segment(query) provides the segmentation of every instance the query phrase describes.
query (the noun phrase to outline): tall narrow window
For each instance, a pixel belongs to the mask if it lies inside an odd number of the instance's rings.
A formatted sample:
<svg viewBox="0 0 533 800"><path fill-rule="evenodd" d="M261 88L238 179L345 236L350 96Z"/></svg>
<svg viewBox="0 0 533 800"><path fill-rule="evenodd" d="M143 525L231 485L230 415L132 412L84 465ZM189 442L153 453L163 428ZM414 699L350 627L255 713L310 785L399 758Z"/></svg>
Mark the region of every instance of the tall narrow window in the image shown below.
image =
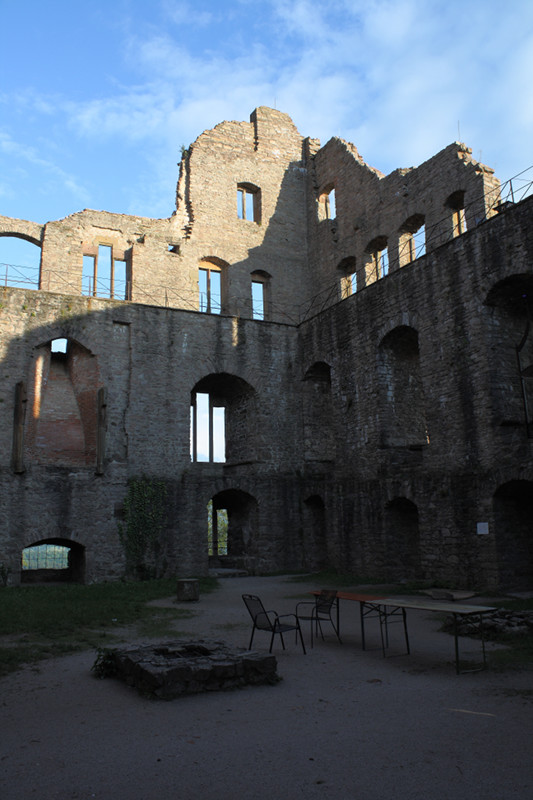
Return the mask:
<svg viewBox="0 0 533 800"><path fill-rule="evenodd" d="M98 251L98 257L96 281L96 294L100 297L113 297L113 270L112 247L99 244Z"/></svg>
<svg viewBox="0 0 533 800"><path fill-rule="evenodd" d="M319 194L318 201L318 214L319 220L336 220L336 200L335 189L333 185L329 185Z"/></svg>
<svg viewBox="0 0 533 800"><path fill-rule="evenodd" d="M213 396L203 392L193 392L191 400L191 460L197 462L225 462L225 408L217 403Z"/></svg>
<svg viewBox="0 0 533 800"><path fill-rule="evenodd" d="M369 243L366 248L367 260L366 268L367 266L368 279L373 280L379 279L387 275L389 270L389 262L386 236L378 236Z"/></svg>
<svg viewBox="0 0 533 800"><path fill-rule="evenodd" d="M220 268L209 262L204 261L199 269L199 310L204 313L220 314L222 307L222 296L221 273Z"/></svg>
<svg viewBox="0 0 533 800"><path fill-rule="evenodd" d="M254 319L264 320L264 283L252 280L252 314Z"/></svg>
<svg viewBox="0 0 533 800"><path fill-rule="evenodd" d="M270 274L262 270L258 270L251 273L252 318L258 320L264 320L268 318L267 307L268 307L270 283L271 278Z"/></svg>
<svg viewBox="0 0 533 800"><path fill-rule="evenodd" d="M96 296L95 276L96 272L96 259L94 256L84 255L83 258L82 285L82 295L89 296Z"/></svg>
<svg viewBox="0 0 533 800"><path fill-rule="evenodd" d="M261 219L260 192L259 188L251 184L242 183L237 185L237 215L239 219L252 221L259 223Z"/></svg>
<svg viewBox="0 0 533 800"><path fill-rule="evenodd" d="M333 188L328 194L325 201L326 207L326 215L328 219L333 220L336 218L336 208L335 191Z"/></svg>
<svg viewBox="0 0 533 800"><path fill-rule="evenodd" d="M228 512L226 508L215 508L211 499L208 504L208 556L226 556L228 553Z"/></svg>
<svg viewBox="0 0 533 800"><path fill-rule="evenodd" d="M407 219L399 231L399 259L400 267L408 264L425 254L426 249L424 215L416 214Z"/></svg>
<svg viewBox="0 0 533 800"><path fill-rule="evenodd" d="M354 256L348 256L339 263L337 268L341 276L340 281L341 295L341 299L344 299L356 293L357 289L356 260Z"/></svg>
<svg viewBox="0 0 533 800"><path fill-rule="evenodd" d="M457 191L448 197L446 202L446 206L451 209L452 215L452 236L456 237L466 232L465 199L465 195L464 191Z"/></svg>

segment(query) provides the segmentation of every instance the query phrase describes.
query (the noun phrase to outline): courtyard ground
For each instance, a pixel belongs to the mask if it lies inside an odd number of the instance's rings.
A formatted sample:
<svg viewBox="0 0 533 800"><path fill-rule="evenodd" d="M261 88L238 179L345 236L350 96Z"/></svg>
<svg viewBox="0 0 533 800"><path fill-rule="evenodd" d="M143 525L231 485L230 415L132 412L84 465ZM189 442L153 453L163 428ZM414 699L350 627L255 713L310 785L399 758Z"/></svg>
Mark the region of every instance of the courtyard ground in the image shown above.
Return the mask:
<svg viewBox="0 0 533 800"><path fill-rule="evenodd" d="M152 701L115 679L97 680L90 671L96 653L87 652L45 662L0 679L0 797L4 800L22 799L177 800L268 800L294 798L341 800L529 800L533 795L533 671L498 672L490 668L483 672L455 675L453 637L440 631L436 614L408 611L411 656L402 655L401 626L391 627L390 657L382 658L377 621L368 620L366 652L361 650L358 603L342 603L342 646L330 630L305 656L290 634L285 652L276 641L275 652L282 681L273 686L250 687L229 692L194 695L170 701ZM190 639L210 637L246 648L252 626L240 595L246 591L263 597L266 607L289 613L313 586L279 577L233 577L221 580L219 590L185 606L195 612L192 618L176 620L176 631ZM478 658L479 641L464 639L460 642L464 656ZM254 647L268 649L268 635L257 633Z"/></svg>

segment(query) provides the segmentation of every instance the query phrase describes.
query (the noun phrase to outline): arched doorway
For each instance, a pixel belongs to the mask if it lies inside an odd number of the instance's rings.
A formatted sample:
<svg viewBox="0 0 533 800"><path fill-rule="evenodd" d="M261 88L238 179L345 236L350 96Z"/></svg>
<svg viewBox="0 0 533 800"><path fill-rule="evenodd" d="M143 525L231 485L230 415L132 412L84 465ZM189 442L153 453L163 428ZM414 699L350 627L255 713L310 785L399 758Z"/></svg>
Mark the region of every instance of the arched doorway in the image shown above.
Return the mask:
<svg viewBox="0 0 533 800"><path fill-rule="evenodd" d="M533 589L533 482L525 480L512 480L499 487L494 495L493 501L499 580L501 587L517 589Z"/></svg>
<svg viewBox="0 0 533 800"><path fill-rule="evenodd" d="M414 503L405 497L396 497L385 506L384 523L384 558L385 576L387 580L395 580L415 579L421 577L421 568L418 509Z"/></svg>
<svg viewBox="0 0 533 800"><path fill-rule="evenodd" d="M251 559L257 555L257 501L250 494L238 489L228 489L214 495L211 501L210 527L208 524L208 544L211 564L227 567L243 567L248 565Z"/></svg>

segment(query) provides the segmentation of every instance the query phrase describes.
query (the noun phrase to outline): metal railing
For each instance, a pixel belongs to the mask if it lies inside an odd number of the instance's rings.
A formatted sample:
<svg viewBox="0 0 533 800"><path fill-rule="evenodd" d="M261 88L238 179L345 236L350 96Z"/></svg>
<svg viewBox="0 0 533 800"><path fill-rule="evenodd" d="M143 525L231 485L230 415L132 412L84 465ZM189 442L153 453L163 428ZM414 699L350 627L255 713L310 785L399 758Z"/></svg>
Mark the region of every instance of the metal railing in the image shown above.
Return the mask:
<svg viewBox="0 0 533 800"><path fill-rule="evenodd" d="M69 281L64 271L46 270L46 285L40 285L40 271L38 267L0 263L0 280L5 287L51 291L107 299L195 311L199 311L199 295L196 289L176 289L168 286L143 284L142 288L136 283L113 287L113 297L111 297L111 282L98 281L97 287ZM313 295L299 304L274 302L269 299L267 319L289 324L299 324L356 292L356 287L350 292L342 289L340 274L333 283L330 279ZM450 233L443 233L445 217L434 225L415 232L401 245L395 258L389 257L388 274L399 267L411 263L450 239ZM486 194L484 200L485 217L495 213L502 213L511 205L520 202L533 194L533 166L524 170ZM480 205L479 198L471 205L464 206L466 211ZM371 281L386 278L386 274L376 274Z"/></svg>

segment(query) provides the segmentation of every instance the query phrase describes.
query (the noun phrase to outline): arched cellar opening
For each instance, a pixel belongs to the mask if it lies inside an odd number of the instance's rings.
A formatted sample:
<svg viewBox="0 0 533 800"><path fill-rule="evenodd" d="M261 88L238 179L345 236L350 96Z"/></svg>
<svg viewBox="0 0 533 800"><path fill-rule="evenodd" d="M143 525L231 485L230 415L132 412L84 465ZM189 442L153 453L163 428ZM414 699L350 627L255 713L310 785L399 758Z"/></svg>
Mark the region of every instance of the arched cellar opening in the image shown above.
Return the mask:
<svg viewBox="0 0 533 800"><path fill-rule="evenodd" d="M494 494L493 501L496 547L499 581L500 587L508 589L533 590L533 482L525 480L514 480L501 485Z"/></svg>
<svg viewBox="0 0 533 800"><path fill-rule="evenodd" d="M228 489L215 494L208 505L208 546L210 566L214 567L218 566L230 568L248 568L257 554L258 505L256 499L248 493L238 489Z"/></svg>
<svg viewBox="0 0 533 800"><path fill-rule="evenodd" d="M302 512L303 519L302 554L302 568L314 571L329 567L327 546L326 523L326 515L324 502L320 496L313 495L304 500Z"/></svg>
<svg viewBox="0 0 533 800"><path fill-rule="evenodd" d="M84 583L85 577L85 547L69 539L57 538L50 538L33 543L22 550L21 561L21 583L55 583L59 582Z"/></svg>
<svg viewBox="0 0 533 800"><path fill-rule="evenodd" d="M384 579L394 581L418 579L422 577L419 528L419 518L417 506L411 501L404 497L396 497L385 505L384 522L383 553Z"/></svg>

